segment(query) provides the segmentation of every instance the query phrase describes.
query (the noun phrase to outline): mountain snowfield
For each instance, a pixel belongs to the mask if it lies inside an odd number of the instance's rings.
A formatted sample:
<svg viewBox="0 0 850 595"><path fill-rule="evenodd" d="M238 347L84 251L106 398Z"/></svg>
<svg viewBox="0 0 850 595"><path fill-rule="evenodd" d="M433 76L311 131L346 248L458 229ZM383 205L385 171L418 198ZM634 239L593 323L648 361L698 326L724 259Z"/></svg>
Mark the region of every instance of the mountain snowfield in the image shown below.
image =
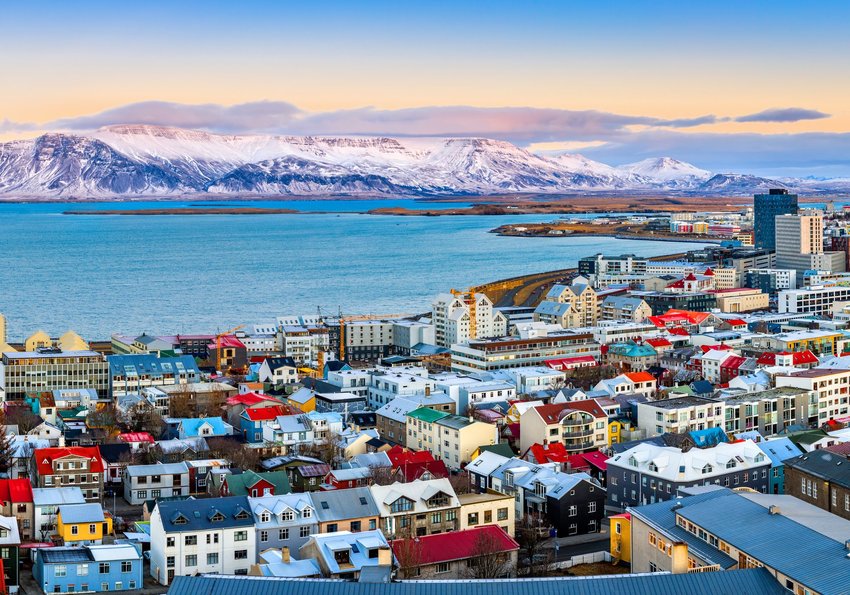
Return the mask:
<svg viewBox="0 0 850 595"><path fill-rule="evenodd" d="M850 187L848 180L772 180L741 174L716 174L666 156L614 167L573 154L546 156L532 153L507 142L481 138L423 138L305 137L262 135L222 135L193 130L143 125L123 125L103 128L86 135L51 133L32 139L0 144L0 198L94 198L175 197L196 194L275 196L349 195L380 196L483 195L507 193L598 193L622 191L744 195L773 186L803 188L809 193Z"/></svg>

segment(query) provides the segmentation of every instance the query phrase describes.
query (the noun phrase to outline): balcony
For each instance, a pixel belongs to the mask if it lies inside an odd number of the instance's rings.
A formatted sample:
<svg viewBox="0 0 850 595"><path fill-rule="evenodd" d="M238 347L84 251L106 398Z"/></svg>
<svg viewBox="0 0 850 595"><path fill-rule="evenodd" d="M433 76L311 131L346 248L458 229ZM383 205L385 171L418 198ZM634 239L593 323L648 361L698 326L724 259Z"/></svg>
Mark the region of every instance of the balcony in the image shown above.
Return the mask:
<svg viewBox="0 0 850 595"><path fill-rule="evenodd" d="M593 428L588 428L590 429L568 432L562 432L562 439L586 438L592 436L594 432Z"/></svg>
<svg viewBox="0 0 850 595"><path fill-rule="evenodd" d="M585 441L587 442L571 443L564 443L565 448L568 452L573 453L581 452L593 449L594 445L594 441Z"/></svg>

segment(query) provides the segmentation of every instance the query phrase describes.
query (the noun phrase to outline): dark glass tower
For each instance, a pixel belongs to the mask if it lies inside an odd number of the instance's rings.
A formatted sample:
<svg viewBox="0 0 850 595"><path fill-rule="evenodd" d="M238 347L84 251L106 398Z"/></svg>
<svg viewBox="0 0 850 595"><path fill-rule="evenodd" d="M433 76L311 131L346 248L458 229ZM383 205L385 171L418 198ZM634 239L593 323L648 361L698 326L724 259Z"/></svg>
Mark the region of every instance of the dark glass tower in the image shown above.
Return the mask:
<svg viewBox="0 0 850 595"><path fill-rule="evenodd" d="M770 189L768 194L754 194L754 243L757 248L775 250L775 216L798 213L798 195L790 194L784 189Z"/></svg>

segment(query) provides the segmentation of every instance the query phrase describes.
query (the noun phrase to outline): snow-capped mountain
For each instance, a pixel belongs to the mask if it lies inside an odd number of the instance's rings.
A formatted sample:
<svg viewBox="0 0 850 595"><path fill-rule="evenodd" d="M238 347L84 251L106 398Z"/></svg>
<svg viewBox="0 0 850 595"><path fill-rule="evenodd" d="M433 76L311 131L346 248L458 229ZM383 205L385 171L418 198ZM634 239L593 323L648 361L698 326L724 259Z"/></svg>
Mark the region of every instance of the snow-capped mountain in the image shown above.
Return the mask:
<svg viewBox="0 0 850 595"><path fill-rule="evenodd" d="M417 196L461 194L532 193L652 192L746 194L769 186L792 187L796 184L736 174L715 174L665 156L615 168L574 154L538 155L507 142L480 138L430 138L302 137L265 135L222 135L186 129L141 125L107 127L86 135L51 133L33 139L0 144L0 198L89 198L182 196L202 193L229 195L324 195ZM829 181L806 180L805 187L810 191L829 186Z"/></svg>

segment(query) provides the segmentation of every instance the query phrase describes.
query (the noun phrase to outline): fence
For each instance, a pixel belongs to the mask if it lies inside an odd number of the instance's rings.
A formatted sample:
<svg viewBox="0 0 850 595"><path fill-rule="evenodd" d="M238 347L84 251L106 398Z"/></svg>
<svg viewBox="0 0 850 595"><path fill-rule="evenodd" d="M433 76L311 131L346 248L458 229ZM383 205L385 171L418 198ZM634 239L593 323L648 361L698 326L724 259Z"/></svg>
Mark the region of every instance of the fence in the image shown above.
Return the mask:
<svg viewBox="0 0 850 595"><path fill-rule="evenodd" d="M553 563L550 567L550 569L568 569L576 565L603 562L612 562L612 555L607 551L602 551L574 556L567 560L560 561Z"/></svg>

